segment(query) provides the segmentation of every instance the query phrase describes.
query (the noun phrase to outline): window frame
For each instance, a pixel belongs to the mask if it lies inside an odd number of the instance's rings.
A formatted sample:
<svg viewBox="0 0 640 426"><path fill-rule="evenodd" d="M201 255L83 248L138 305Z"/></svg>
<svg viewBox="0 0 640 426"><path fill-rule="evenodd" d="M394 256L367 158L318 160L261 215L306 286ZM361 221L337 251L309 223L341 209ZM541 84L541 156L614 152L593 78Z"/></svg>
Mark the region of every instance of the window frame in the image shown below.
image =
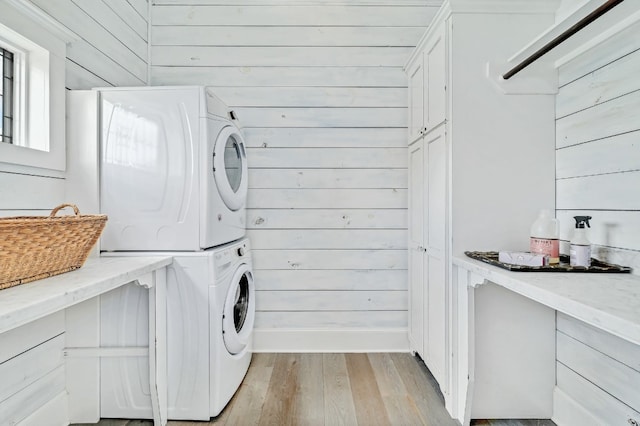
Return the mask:
<svg viewBox="0 0 640 426"><path fill-rule="evenodd" d="M0 80L0 84L2 87L1 98L0 102L2 105L0 117L1 122L0 133L0 142L13 144L14 114L14 90L15 82L14 73L15 69L14 64L14 52L0 42L0 61L2 62Z"/></svg>
<svg viewBox="0 0 640 426"><path fill-rule="evenodd" d="M14 55L14 64L18 64L14 76L20 78L20 82L14 82L14 88L23 91L13 96L20 101L14 103L14 144L0 142L0 171L21 172L30 172L34 167L39 175L61 177L66 167L65 138L65 76L66 44L78 38L70 36L68 30L36 7L27 2L12 0L4 0L3 12L0 16L0 44L19 54L18 60ZM36 141L47 150L29 148ZM16 124L16 115L21 117ZM22 142L16 143L18 136Z"/></svg>
<svg viewBox="0 0 640 426"><path fill-rule="evenodd" d="M0 47L10 51L13 55L13 105L12 116L13 120L12 135L12 145L21 146L24 144L24 140L27 127L27 110L26 106L27 94L27 57L28 52L23 48L3 38L1 33L2 26L0 21Z"/></svg>

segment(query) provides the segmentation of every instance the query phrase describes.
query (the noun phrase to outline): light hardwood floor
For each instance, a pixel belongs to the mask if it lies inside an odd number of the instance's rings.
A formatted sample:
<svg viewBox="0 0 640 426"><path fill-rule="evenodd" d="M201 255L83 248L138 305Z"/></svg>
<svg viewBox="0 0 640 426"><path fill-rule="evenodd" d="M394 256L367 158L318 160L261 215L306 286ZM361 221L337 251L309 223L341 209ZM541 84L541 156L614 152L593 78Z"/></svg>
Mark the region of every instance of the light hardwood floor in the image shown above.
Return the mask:
<svg viewBox="0 0 640 426"><path fill-rule="evenodd" d="M247 376L235 396L220 415L209 422L170 421L169 426L225 425L254 426L317 425L334 426L345 425L374 426L378 425L437 426L456 425L445 410L442 396L434 379L422 361L406 353L331 354L254 354ZM98 426L151 426L152 421L103 419ZM551 421L533 422L510 421L492 422L476 421L476 425L543 426L553 425Z"/></svg>
<svg viewBox="0 0 640 426"><path fill-rule="evenodd" d="M223 412L208 423L198 422L170 421L170 426L223 425L325 425L329 426L348 425L419 425L440 426L455 425L445 410L442 398L429 371L419 359L405 353L337 354L272 354L256 353L253 357L248 373L238 391ZM99 426L151 426L151 421L102 419Z"/></svg>

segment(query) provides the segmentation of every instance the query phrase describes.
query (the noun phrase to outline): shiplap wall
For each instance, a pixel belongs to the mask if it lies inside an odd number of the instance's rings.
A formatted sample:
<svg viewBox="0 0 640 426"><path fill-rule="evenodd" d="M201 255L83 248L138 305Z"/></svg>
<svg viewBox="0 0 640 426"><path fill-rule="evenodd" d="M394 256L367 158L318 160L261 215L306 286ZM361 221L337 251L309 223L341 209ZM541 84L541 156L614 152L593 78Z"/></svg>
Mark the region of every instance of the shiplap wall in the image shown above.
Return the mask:
<svg viewBox="0 0 640 426"><path fill-rule="evenodd" d="M151 62L151 84L199 84L213 86L218 95L237 112L248 146L249 184L247 229L252 245L257 291L256 350L293 350L313 346L312 342L290 341L300 338L316 339L313 333L291 335L291 339L272 339L267 347L260 331L303 329L330 330L398 330L397 349L406 349L407 301L407 209L406 132L407 120L406 77L401 69L441 2L417 1L306 1L302 0L260 1L187 1L155 0L152 5ZM380 348L389 345L380 334Z"/></svg>
<svg viewBox="0 0 640 426"><path fill-rule="evenodd" d="M555 19L556 23L564 19L569 15L580 7L587 3L588 0L560 0L558 6L556 10Z"/></svg>
<svg viewBox="0 0 640 426"><path fill-rule="evenodd" d="M67 70L66 85L68 89L88 89L93 87L139 85L145 85L148 79L148 0L29 0L80 37L68 45L66 66Z"/></svg>
<svg viewBox="0 0 640 426"><path fill-rule="evenodd" d="M636 23L621 33L562 67L559 74L561 84L556 103L556 139L557 215L561 224L561 239L569 241L575 224L573 215L589 215L593 217L589 234L595 257L633 267L640 273L640 198L637 193L640 186L640 113L640 37L640 23Z"/></svg>
<svg viewBox="0 0 640 426"><path fill-rule="evenodd" d="M557 216L560 220L563 252L568 253L568 245L575 223L573 215L592 215L589 238L593 245L594 257L632 267L636 275L640 273L640 168L640 86L640 23L636 23L619 34L560 68L559 79L561 85L556 101L556 200ZM577 320L559 314L557 324L557 387L554 397L554 421L559 424L570 425L626 423L627 418L640 418L640 402L637 391L640 381L640 371L636 361L640 347L589 327Z"/></svg>

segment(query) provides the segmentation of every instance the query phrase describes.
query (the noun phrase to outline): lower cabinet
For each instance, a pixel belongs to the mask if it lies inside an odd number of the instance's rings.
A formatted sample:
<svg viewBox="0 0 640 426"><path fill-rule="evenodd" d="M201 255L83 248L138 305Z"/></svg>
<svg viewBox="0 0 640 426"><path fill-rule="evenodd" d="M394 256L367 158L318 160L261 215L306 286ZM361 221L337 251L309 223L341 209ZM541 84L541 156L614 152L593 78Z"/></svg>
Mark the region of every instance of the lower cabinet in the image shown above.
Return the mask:
<svg viewBox="0 0 640 426"><path fill-rule="evenodd" d="M447 151L445 127L441 126L409 146L409 162L410 166L409 183L409 267L410 315L409 334L412 350L420 355L440 385L442 391L445 392L446 362L447 288L446 283L447 267Z"/></svg>

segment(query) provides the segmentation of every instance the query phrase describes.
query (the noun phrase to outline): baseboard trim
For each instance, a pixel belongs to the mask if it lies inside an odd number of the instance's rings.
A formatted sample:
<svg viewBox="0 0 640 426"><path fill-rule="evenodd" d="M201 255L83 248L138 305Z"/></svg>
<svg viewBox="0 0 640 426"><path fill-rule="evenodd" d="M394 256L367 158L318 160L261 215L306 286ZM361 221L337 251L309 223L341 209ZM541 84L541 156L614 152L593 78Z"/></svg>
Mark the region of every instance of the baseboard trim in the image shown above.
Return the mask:
<svg viewBox="0 0 640 426"><path fill-rule="evenodd" d="M307 353L311 352L320 353L363 352L409 352L408 334L406 327L396 329L261 329L254 329L253 336L253 352L260 352L283 353L287 352L300 353Z"/></svg>

